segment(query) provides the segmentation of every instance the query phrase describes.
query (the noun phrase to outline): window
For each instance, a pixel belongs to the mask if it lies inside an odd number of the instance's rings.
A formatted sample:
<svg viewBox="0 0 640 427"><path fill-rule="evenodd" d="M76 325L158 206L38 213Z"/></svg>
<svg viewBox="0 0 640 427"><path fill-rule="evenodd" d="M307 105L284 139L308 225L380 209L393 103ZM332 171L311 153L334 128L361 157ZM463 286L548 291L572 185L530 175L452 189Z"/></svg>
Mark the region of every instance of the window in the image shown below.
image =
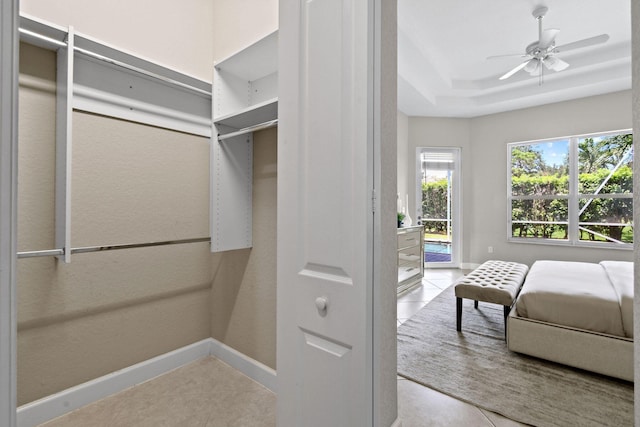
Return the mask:
<svg viewBox="0 0 640 427"><path fill-rule="evenodd" d="M510 170L508 177L509 241L562 244L633 249L633 155L632 132L628 131L575 136L566 138L508 144L508 158Z"/></svg>

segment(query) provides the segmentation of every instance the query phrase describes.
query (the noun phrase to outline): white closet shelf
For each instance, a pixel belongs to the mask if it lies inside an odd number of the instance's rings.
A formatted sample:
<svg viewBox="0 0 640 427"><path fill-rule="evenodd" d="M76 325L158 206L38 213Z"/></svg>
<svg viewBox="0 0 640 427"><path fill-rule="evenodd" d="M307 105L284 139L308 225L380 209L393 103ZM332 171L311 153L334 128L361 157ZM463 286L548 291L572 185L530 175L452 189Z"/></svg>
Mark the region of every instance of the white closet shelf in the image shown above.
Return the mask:
<svg viewBox="0 0 640 427"><path fill-rule="evenodd" d="M211 148L211 230L212 236L211 251L218 252L252 247L252 234L253 154L253 132L277 125L278 114L278 32L274 31L225 59L214 64L213 71L213 92L212 97L213 127L217 137Z"/></svg>
<svg viewBox="0 0 640 427"><path fill-rule="evenodd" d="M277 119L278 115L278 98L273 98L258 104L250 106L240 111L217 118L214 118L214 124L219 125L227 126L233 129L242 129L256 124L263 123Z"/></svg>
<svg viewBox="0 0 640 427"><path fill-rule="evenodd" d="M150 76L180 85L185 88L209 94L211 93L211 84L190 75L180 72L133 54L114 47L85 35L75 32L74 37L74 49L78 52L113 63ZM56 25L25 14L20 15L20 40L51 50L55 50L66 45L68 29Z"/></svg>
<svg viewBox="0 0 640 427"><path fill-rule="evenodd" d="M236 53L231 55L223 60L216 62L214 66L219 70L232 74L247 81L254 81L271 74L277 72L278 64L278 31L276 30L259 40Z"/></svg>

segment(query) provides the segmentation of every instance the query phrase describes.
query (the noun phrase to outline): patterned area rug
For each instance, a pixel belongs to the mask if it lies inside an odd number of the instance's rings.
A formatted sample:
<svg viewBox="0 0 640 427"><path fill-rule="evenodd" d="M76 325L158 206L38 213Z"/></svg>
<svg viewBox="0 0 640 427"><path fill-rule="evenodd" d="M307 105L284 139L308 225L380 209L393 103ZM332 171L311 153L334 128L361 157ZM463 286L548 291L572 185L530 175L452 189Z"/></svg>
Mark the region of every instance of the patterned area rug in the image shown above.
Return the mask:
<svg viewBox="0 0 640 427"><path fill-rule="evenodd" d="M452 285L444 291L398 329L398 371L399 375L474 405L497 413L519 422L539 426L633 426L633 384L509 351L504 340L503 307L480 302L478 311L474 309L472 300L464 300L462 333L456 331L455 297Z"/></svg>

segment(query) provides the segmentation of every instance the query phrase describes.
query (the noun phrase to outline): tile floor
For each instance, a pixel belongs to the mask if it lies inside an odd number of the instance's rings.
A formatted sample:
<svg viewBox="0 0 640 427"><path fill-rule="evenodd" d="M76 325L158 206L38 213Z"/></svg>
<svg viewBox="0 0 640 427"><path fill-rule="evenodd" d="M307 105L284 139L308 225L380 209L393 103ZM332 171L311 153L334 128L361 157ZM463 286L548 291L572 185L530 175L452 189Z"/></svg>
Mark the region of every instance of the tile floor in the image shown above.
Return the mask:
<svg viewBox="0 0 640 427"><path fill-rule="evenodd" d="M489 411L477 407L398 376L398 405L399 417L402 422L402 427L443 427L447 426L499 427L512 427L524 425ZM397 321L398 327L415 314L443 290L449 286L465 273L462 269L430 269L425 271L425 277L422 281L421 286L408 291L398 297L397 312Z"/></svg>
<svg viewBox="0 0 640 427"><path fill-rule="evenodd" d="M40 427L158 427L162 426L209 427L226 426L259 427L276 425L276 395L215 358L206 358L188 365L104 399L41 425ZM405 379L398 377L398 408L403 427L438 427L442 426L511 427L523 425L498 415L481 409ZM463 274L462 270L435 270L427 270L422 285L401 295L398 299L398 326L404 322Z"/></svg>

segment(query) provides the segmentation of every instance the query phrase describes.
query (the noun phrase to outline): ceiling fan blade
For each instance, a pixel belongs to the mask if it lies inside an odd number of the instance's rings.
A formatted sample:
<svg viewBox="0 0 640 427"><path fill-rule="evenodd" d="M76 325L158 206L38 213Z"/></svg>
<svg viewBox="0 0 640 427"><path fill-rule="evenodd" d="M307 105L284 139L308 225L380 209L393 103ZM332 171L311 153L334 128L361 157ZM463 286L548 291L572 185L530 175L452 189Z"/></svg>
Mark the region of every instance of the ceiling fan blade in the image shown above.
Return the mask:
<svg viewBox="0 0 640 427"><path fill-rule="evenodd" d="M499 80L504 80L510 77L514 74L527 66L531 61L532 60L528 60L520 64L499 78Z"/></svg>
<svg viewBox="0 0 640 427"><path fill-rule="evenodd" d="M569 65L569 64L561 59L554 56L548 56L544 59L543 64L549 69L557 72L563 70L570 66Z"/></svg>
<svg viewBox="0 0 640 427"><path fill-rule="evenodd" d="M600 35L584 39L555 47L554 50L556 52L564 52L569 50L581 48L603 43L609 40L609 34L602 34Z"/></svg>
<svg viewBox="0 0 640 427"><path fill-rule="evenodd" d="M531 73L535 73L538 69L540 66L540 62L537 58L533 58L528 62L524 68L525 71Z"/></svg>
<svg viewBox="0 0 640 427"><path fill-rule="evenodd" d="M561 30L555 29L547 29L542 32L538 45L539 49L546 49L550 47L554 42L555 38L560 31Z"/></svg>
<svg viewBox="0 0 640 427"><path fill-rule="evenodd" d="M527 57L527 55L525 54L519 53L517 54L511 54L497 55L489 56L486 58L487 60L500 58L519 57Z"/></svg>

